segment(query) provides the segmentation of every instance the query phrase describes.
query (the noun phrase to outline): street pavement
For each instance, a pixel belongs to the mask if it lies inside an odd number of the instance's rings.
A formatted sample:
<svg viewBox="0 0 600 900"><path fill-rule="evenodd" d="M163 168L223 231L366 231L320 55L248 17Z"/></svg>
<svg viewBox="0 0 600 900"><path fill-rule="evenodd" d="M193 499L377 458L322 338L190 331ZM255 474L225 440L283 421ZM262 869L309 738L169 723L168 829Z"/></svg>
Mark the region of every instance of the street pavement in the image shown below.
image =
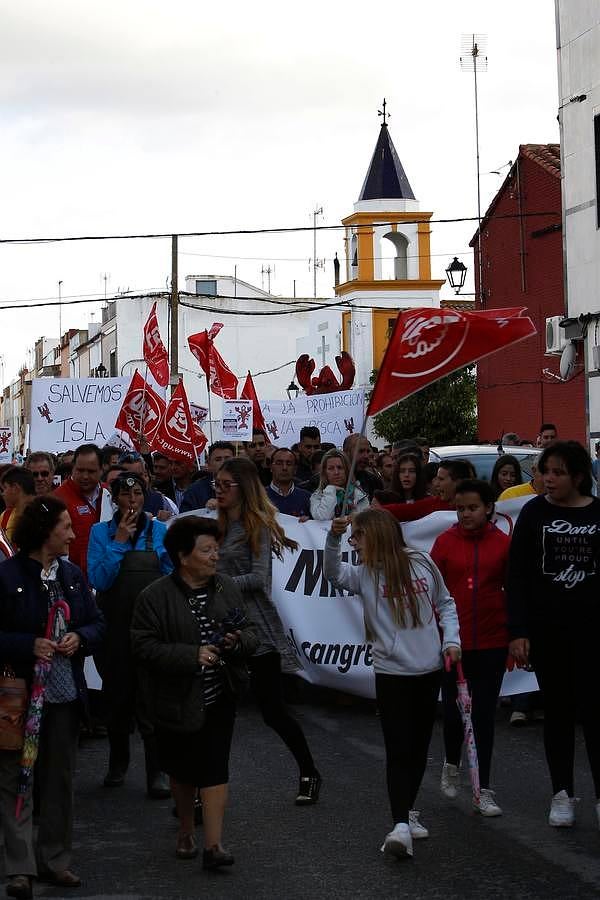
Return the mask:
<svg viewBox="0 0 600 900"><path fill-rule="evenodd" d="M472 813L466 775L460 799L453 803L439 796L439 777L443 753L439 719L436 726L418 806L432 836L416 843L413 860L386 860L378 849L391 826L384 780L384 756L379 723L372 706L362 702L346 707L319 699L293 707L304 728L324 780L320 800L315 807L296 808L293 803L298 779L292 759L275 734L265 727L252 703L243 706L239 711L231 763L231 795L223 842L236 856L234 868L213 873L202 872L200 859L179 862L174 855L176 828L170 801L153 801L145 798L142 748L136 737L134 758L124 788L107 790L100 785L106 769L107 743L102 739L87 740L80 746L77 782L74 868L83 878L82 888L67 892L36 884L35 896L139 900L173 900L177 898L270 898L274 900L402 897L433 900L514 898L600 898L600 835L594 809L594 794L580 737L577 744L577 825L571 829L551 829L547 824L550 788L543 758L542 727L538 722L518 730L509 726L507 709L499 709L494 774L497 799L505 813L498 819L485 819Z"/></svg>

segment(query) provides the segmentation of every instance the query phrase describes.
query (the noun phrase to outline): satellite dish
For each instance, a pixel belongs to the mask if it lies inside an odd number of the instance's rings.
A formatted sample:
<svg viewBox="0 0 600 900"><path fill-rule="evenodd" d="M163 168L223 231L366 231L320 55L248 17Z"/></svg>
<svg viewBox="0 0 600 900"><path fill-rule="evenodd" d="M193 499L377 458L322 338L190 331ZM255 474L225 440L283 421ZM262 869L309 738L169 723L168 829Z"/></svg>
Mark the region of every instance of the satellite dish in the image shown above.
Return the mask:
<svg viewBox="0 0 600 900"><path fill-rule="evenodd" d="M577 349L575 343L570 340L563 349L560 361L560 374L563 381L568 381L573 377L577 359Z"/></svg>

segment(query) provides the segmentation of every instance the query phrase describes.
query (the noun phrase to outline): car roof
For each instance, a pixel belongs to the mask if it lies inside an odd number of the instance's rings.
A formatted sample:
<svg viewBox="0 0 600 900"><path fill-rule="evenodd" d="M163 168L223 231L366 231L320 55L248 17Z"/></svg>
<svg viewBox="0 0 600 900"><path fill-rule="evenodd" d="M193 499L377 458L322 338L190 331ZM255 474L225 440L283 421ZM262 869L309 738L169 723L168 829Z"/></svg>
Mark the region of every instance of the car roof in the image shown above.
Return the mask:
<svg viewBox="0 0 600 900"><path fill-rule="evenodd" d="M484 444L480 445L451 445L435 447L431 447L430 450L442 458L452 457L459 458L463 455L480 455L494 453L498 454L498 446L493 444ZM516 455L538 455L541 451L539 448L510 446L504 447L504 453Z"/></svg>

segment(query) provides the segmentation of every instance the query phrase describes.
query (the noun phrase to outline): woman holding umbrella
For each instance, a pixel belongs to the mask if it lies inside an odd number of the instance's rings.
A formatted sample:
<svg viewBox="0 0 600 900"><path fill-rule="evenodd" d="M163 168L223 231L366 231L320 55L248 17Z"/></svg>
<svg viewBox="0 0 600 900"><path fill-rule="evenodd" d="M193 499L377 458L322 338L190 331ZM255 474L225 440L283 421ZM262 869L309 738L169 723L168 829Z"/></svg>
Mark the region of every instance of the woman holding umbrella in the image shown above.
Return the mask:
<svg viewBox="0 0 600 900"><path fill-rule="evenodd" d="M104 636L104 624L81 571L65 559L74 536L69 514L63 502L52 496L36 498L23 512L15 534L20 553L0 564L0 659L29 683L32 694L26 725L24 751L0 751L0 812L3 829L9 897L27 898L32 896L31 879L36 873L36 855L38 878L60 887L77 887L81 879L70 870L72 839L72 785L80 720L86 704L86 689L83 668L84 658L98 647ZM32 841L32 806L30 773L37 758L39 782L40 818L35 856ZM14 815L18 797L19 816Z"/></svg>
<svg viewBox="0 0 600 900"><path fill-rule="evenodd" d="M397 857L413 856L412 839L428 837L428 831L419 821L419 813L413 808L425 769L440 687L443 655L453 663L460 658L459 628L455 605L436 566L427 554L410 550L405 545L400 528L391 514L384 510L370 509L353 516L334 519L326 540L323 571L325 578L335 586L358 596L362 603L367 634L372 643L376 693L386 752L387 783L394 827L384 840L382 852ZM350 523L353 529L349 541L359 556L359 566L341 562L340 538ZM444 636L440 641L437 618Z"/></svg>
<svg viewBox="0 0 600 900"><path fill-rule="evenodd" d="M509 650L518 666L532 665L545 697L544 745L553 791L548 821L552 827L570 827L575 821L574 779L574 735L576 721L582 725L595 791L596 811L600 825L600 696L598 690L598 636L600 629L600 500L592 496L592 470L590 457L584 447L575 442L556 442L543 451L538 462L546 493L529 501L521 511L514 530L509 559L508 597L510 643Z"/></svg>

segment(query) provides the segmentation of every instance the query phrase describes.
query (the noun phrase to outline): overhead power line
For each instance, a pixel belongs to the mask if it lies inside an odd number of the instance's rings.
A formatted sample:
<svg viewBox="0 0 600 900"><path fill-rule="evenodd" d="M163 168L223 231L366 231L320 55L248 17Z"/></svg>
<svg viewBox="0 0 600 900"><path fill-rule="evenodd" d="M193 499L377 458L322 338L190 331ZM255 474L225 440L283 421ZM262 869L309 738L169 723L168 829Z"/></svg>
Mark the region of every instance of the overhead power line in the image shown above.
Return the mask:
<svg viewBox="0 0 600 900"><path fill-rule="evenodd" d="M314 232L315 226L293 226L268 228L216 230L210 231L99 235L77 235L53 237L17 238L0 238L0 244L13 245L21 245L112 240L171 239L175 233L180 238L243 235L276 234ZM548 211L501 214L495 214L493 219L532 218L556 215L556 210ZM427 224L447 224L473 222L479 222L478 216L472 217L440 218L427 220ZM316 230L323 231L344 230L349 227L368 227L369 222L349 226L341 224L316 226ZM422 224L424 220L420 217L413 220L403 220L401 224ZM378 226L399 224L396 222L375 222Z"/></svg>

